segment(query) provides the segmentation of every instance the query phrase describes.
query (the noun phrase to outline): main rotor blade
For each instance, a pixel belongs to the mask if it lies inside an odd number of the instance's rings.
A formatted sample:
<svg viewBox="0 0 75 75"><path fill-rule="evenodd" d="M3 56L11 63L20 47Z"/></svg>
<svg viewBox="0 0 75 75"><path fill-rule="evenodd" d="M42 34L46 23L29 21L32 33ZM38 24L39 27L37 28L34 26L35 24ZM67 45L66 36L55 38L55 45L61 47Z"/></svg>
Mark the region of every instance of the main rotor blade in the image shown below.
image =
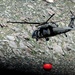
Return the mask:
<svg viewBox="0 0 75 75"><path fill-rule="evenodd" d="M25 22L27 21L23 22L19 22L15 21L16 22L8 21L6 22L9 23L15 23L26 24L40 24L44 22L38 23L40 22Z"/></svg>
<svg viewBox="0 0 75 75"><path fill-rule="evenodd" d="M73 15L74 15L72 11L70 9L70 13Z"/></svg>
<svg viewBox="0 0 75 75"><path fill-rule="evenodd" d="M47 22L56 14L52 14L48 19L46 22Z"/></svg>
<svg viewBox="0 0 75 75"><path fill-rule="evenodd" d="M36 27L42 25L46 24L55 14L53 14L44 22L43 22L36 26Z"/></svg>
<svg viewBox="0 0 75 75"><path fill-rule="evenodd" d="M39 26L45 24L56 14L52 14L48 19L46 22L29 22L23 21L25 22L20 22L14 21L16 22L8 21L6 22L8 23L15 23L26 24L40 24L36 26Z"/></svg>

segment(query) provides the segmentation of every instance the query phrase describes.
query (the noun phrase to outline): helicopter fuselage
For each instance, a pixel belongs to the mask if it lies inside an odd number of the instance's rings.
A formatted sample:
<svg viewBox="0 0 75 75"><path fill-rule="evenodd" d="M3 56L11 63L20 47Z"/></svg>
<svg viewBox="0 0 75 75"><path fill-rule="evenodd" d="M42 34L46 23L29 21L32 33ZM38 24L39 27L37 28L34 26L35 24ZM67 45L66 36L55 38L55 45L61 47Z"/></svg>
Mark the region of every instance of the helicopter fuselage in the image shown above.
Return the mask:
<svg viewBox="0 0 75 75"><path fill-rule="evenodd" d="M38 28L38 29L33 32L32 37L33 38L35 38L38 42L38 39L43 38L45 38L47 42L49 39L48 37L56 36L56 35L68 32L72 30L72 28L70 27L62 27L64 28L60 27L56 27L52 25L53 26L49 25L45 25L47 26L42 26Z"/></svg>

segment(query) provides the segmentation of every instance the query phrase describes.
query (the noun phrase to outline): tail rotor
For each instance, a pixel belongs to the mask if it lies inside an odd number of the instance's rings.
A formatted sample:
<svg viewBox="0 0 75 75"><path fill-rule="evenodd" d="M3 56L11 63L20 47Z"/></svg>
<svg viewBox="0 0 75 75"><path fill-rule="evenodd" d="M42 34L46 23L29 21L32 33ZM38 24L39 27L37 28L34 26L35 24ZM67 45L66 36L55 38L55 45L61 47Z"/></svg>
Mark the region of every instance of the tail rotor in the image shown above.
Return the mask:
<svg viewBox="0 0 75 75"><path fill-rule="evenodd" d="M74 19L75 21L75 16L73 12L71 11L70 10L71 15L70 22L68 26L72 28L75 28Z"/></svg>

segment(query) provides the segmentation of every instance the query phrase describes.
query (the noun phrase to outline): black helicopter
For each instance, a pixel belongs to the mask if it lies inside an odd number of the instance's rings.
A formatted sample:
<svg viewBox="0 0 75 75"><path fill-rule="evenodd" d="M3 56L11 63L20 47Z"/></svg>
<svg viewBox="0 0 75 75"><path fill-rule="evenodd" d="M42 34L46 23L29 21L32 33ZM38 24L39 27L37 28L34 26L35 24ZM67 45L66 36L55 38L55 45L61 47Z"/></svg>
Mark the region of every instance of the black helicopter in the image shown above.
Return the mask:
<svg viewBox="0 0 75 75"><path fill-rule="evenodd" d="M67 37L66 33L74 29L75 26L74 23L75 16L72 11L70 11L71 15L70 22L68 26L69 27L65 27L61 28L63 27L58 27L58 25L54 22L47 22L56 14L52 14L47 20L47 21L39 23L37 22L25 22L27 21L21 22L17 22L7 21L7 23L14 23L27 24L39 24L36 26L38 26L37 30L35 30L32 34L32 38L35 38L37 42L39 40L37 39L44 38L47 40L45 41L49 41L49 37L55 36L59 34L63 34L61 33L65 34L66 38Z"/></svg>

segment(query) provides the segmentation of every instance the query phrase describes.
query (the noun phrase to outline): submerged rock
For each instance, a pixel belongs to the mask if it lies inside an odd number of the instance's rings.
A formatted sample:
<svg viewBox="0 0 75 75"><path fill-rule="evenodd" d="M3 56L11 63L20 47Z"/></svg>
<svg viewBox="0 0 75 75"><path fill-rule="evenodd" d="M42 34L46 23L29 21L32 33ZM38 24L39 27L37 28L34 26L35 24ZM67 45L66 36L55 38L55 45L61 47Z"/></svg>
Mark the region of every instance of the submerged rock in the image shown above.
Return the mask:
<svg viewBox="0 0 75 75"><path fill-rule="evenodd" d="M15 39L15 37L13 36L7 35L6 38L11 41L14 41Z"/></svg>
<svg viewBox="0 0 75 75"><path fill-rule="evenodd" d="M48 2L53 3L55 1L53 0L45 0Z"/></svg>
<svg viewBox="0 0 75 75"><path fill-rule="evenodd" d="M4 56L1 50L0 52L0 57L4 57Z"/></svg>
<svg viewBox="0 0 75 75"><path fill-rule="evenodd" d="M14 49L15 48L17 48L17 44L13 41L8 41L9 46Z"/></svg>
<svg viewBox="0 0 75 75"><path fill-rule="evenodd" d="M60 54L64 55L64 53L61 46L57 45L57 43L54 43L53 46L53 53L57 53L58 55L62 55Z"/></svg>
<svg viewBox="0 0 75 75"><path fill-rule="evenodd" d="M71 0L71 1L75 3L75 0Z"/></svg>

